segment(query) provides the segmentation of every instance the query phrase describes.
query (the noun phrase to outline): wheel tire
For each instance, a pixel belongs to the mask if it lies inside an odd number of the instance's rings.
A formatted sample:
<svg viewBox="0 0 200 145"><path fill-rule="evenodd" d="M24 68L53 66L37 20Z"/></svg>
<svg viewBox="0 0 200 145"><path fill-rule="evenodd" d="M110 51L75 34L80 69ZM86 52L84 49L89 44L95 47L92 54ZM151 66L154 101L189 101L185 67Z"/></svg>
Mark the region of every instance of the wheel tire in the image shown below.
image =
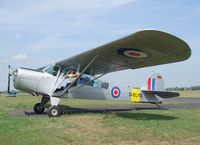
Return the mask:
<svg viewBox="0 0 200 145"><path fill-rule="evenodd" d="M41 103L36 103L33 108L34 112L37 114L43 114L45 109L44 107L40 107Z"/></svg>
<svg viewBox="0 0 200 145"><path fill-rule="evenodd" d="M58 106L51 106L48 110L47 114L48 114L49 117L57 117L61 115L61 112Z"/></svg>

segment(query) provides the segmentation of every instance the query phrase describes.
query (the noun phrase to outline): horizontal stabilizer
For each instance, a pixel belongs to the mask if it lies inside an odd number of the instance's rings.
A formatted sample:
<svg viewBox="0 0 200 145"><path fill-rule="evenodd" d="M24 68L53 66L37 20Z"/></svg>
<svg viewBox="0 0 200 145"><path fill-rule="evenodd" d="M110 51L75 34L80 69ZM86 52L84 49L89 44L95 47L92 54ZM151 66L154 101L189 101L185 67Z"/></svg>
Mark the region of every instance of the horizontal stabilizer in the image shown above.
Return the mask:
<svg viewBox="0 0 200 145"><path fill-rule="evenodd" d="M142 90L142 92L148 93L154 95L156 95L162 98L167 98L178 97L180 94L178 92L174 92L162 91L148 91Z"/></svg>

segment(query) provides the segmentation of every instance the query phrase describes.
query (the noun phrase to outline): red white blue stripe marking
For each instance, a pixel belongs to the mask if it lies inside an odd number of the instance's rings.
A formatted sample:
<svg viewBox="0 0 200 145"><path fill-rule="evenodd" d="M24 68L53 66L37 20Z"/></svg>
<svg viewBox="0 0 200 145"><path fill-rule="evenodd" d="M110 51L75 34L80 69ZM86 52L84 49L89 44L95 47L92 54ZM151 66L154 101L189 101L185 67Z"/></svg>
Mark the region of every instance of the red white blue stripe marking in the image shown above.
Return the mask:
<svg viewBox="0 0 200 145"><path fill-rule="evenodd" d="M155 91L156 83L156 78L149 77L148 80L147 84L148 88L148 91Z"/></svg>
<svg viewBox="0 0 200 145"><path fill-rule="evenodd" d="M120 88L116 86L112 88L111 93L112 97L115 98L119 98L121 93Z"/></svg>

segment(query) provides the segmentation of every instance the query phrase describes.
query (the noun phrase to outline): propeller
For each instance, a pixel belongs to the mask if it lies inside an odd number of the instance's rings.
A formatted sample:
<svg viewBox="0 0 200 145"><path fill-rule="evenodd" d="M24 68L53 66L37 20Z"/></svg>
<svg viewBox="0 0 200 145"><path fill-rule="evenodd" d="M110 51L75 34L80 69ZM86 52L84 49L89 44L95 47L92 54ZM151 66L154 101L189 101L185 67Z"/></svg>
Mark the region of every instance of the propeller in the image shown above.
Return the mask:
<svg viewBox="0 0 200 145"><path fill-rule="evenodd" d="M10 84L11 76L13 76L13 71L10 65L8 65L8 85L7 90L9 95L11 93L10 88Z"/></svg>

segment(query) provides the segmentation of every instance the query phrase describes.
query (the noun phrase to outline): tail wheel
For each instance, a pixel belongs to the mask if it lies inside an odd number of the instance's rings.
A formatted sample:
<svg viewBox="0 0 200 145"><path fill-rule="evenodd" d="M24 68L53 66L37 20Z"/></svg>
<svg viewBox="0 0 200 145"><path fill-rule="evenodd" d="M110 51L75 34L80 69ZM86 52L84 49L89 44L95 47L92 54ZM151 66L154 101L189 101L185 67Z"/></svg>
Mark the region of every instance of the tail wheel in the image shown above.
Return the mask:
<svg viewBox="0 0 200 145"><path fill-rule="evenodd" d="M48 114L49 117L57 117L61 115L61 111L58 106L51 106L48 110L47 114Z"/></svg>
<svg viewBox="0 0 200 145"><path fill-rule="evenodd" d="M41 103L36 103L33 108L33 109L36 114L40 114L44 113L45 108L43 107L41 107Z"/></svg>

